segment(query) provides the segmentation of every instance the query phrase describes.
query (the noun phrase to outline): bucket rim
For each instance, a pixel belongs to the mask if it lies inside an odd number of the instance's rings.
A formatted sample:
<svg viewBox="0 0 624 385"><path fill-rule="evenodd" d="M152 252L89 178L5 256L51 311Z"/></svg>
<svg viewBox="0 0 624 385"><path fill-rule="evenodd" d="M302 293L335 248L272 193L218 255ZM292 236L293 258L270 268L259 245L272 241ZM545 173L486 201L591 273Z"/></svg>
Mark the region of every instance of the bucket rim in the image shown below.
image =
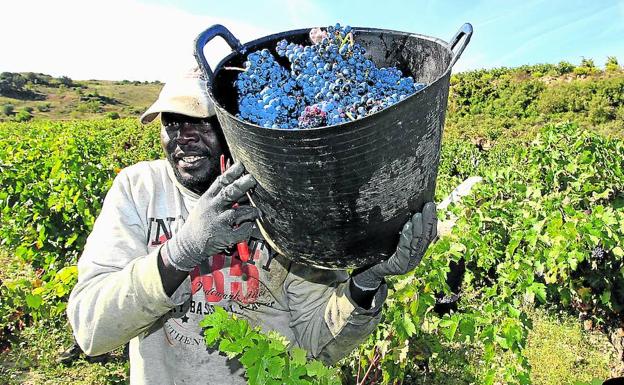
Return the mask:
<svg viewBox="0 0 624 385"><path fill-rule="evenodd" d="M208 87L208 95L218 111L239 122L252 127L264 130L273 130L279 132L297 132L301 131L310 132L331 128L344 126L356 121L363 121L406 101L422 93L438 82L450 75L453 66L452 64L453 52L449 43L439 38L421 34L395 30L370 27L351 27L353 31L374 33L376 32L397 34L429 41L437 44L446 51L450 59L446 69L433 81L404 99L373 114L351 121L347 121L343 123L310 128L277 128L261 126L242 119L231 113L220 104L213 95L213 87ZM214 75L222 70L226 62L239 55L246 55L251 46L263 43L267 40L274 40L296 34L307 33L313 28L319 27L312 27L310 28L303 28L280 32L264 36L242 44L243 48L241 51L234 50L220 60L214 68Z"/></svg>

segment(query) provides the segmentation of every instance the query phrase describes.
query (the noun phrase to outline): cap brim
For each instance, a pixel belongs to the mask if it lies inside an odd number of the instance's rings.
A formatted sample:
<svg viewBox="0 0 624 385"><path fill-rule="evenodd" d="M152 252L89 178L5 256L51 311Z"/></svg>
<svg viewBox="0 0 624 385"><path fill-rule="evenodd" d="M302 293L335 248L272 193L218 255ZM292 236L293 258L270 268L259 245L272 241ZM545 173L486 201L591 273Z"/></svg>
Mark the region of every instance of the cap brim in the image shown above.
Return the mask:
<svg viewBox="0 0 624 385"><path fill-rule="evenodd" d="M208 113L192 108L187 108L183 105L176 105L173 109L170 103L162 103L160 98L151 106L146 110L140 118L140 122L143 124L147 124L153 121L159 114L163 112L174 113L196 118L203 118L215 115L214 108L208 108Z"/></svg>

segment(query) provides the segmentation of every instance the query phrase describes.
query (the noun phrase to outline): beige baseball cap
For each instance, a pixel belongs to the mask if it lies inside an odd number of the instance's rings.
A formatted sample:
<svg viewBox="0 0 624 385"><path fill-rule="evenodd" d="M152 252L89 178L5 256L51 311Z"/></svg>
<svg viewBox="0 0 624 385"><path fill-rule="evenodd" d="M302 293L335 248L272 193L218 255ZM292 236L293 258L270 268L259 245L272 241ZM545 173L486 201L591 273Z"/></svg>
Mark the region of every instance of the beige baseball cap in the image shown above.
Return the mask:
<svg viewBox="0 0 624 385"><path fill-rule="evenodd" d="M197 118L207 118L215 115L215 108L207 93L207 83L203 75L198 68L194 68L179 78L174 78L166 82L161 91L158 98L145 112L140 118L141 123L146 124L154 120L159 113L164 112L175 113Z"/></svg>

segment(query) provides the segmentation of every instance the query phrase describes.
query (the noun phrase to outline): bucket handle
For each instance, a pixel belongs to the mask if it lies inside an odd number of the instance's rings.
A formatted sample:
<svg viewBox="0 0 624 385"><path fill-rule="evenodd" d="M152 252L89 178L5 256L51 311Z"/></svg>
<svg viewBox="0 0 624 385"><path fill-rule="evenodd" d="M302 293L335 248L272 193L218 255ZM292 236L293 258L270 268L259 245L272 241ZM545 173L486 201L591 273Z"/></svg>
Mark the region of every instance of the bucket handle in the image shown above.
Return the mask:
<svg viewBox="0 0 624 385"><path fill-rule="evenodd" d="M457 32L451 39L449 45L449 49L453 54L450 65L452 68L456 62L460 57L470 40L473 33L473 26L469 23L464 23ZM458 48L455 52L454 50L458 45Z"/></svg>
<svg viewBox="0 0 624 385"><path fill-rule="evenodd" d="M235 36L225 27L219 24L215 24L198 35L194 43L194 56L202 72L206 78L208 88L212 89L213 72L208 63L203 50L207 43L217 36L221 36L232 49L241 53L245 53L245 48Z"/></svg>

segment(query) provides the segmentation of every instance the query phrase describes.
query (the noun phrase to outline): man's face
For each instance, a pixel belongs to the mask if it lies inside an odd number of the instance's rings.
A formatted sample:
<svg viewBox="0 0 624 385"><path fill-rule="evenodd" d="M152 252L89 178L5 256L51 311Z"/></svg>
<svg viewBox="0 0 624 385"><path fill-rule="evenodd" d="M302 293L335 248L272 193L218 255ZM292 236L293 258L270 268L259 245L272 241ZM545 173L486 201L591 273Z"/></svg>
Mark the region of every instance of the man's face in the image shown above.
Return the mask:
<svg viewBox="0 0 624 385"><path fill-rule="evenodd" d="M161 140L163 148L178 180L185 187L199 194L204 193L220 173L220 155L224 153L225 143L220 132L220 127L216 117L206 118L194 118L183 115L168 113L161 113Z"/></svg>

